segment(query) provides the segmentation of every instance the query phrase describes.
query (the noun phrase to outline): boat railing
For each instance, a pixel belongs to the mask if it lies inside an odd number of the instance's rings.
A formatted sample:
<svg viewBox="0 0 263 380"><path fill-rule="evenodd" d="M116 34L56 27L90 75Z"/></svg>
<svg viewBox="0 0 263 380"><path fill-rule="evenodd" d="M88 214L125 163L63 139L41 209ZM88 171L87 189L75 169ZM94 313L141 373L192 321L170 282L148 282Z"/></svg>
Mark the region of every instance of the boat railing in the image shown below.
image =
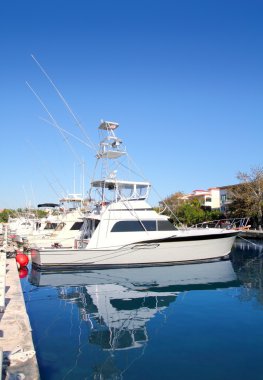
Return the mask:
<svg viewBox="0 0 263 380"><path fill-rule="evenodd" d="M209 221L205 221L191 226L193 228L222 228L240 230L246 230L250 229L251 225L249 225L249 222L250 218L248 217L245 217L241 218L231 218L221 219Z"/></svg>

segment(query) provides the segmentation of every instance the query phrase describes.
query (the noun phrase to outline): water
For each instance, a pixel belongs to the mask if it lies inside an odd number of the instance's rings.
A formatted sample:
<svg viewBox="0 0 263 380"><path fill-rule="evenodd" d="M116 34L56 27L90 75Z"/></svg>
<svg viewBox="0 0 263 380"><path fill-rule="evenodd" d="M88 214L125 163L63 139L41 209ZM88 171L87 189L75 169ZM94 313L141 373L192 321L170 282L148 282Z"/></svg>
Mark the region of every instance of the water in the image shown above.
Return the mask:
<svg viewBox="0 0 263 380"><path fill-rule="evenodd" d="M263 379L263 256L263 244L255 246L238 240L232 252L231 261L159 268L124 269L63 273L41 273L30 270L29 277L21 279L27 308L33 331L33 337L42 380L111 379L135 379L232 380Z"/></svg>

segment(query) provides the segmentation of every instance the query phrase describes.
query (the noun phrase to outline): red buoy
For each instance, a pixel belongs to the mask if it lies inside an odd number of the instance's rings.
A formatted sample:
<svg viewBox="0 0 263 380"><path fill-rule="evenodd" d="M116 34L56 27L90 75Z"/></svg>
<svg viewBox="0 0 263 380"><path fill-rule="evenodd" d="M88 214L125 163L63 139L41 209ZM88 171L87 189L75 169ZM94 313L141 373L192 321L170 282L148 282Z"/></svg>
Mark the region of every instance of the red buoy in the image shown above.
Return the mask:
<svg viewBox="0 0 263 380"><path fill-rule="evenodd" d="M20 253L17 253L16 257L16 261L21 267L25 267L29 262L28 256L26 254L22 253L18 252Z"/></svg>
<svg viewBox="0 0 263 380"><path fill-rule="evenodd" d="M20 267L19 272L19 278L25 278L28 274L28 268L24 266L25 267Z"/></svg>

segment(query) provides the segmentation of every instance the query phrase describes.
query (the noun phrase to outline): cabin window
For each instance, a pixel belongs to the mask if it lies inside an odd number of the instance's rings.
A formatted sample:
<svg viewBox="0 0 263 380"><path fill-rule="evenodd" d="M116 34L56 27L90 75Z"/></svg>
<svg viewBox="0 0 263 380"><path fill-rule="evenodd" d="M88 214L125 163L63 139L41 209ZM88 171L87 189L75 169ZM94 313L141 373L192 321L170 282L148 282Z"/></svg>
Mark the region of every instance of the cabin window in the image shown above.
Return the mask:
<svg viewBox="0 0 263 380"><path fill-rule="evenodd" d="M157 222L158 226L158 231L165 231L176 230L176 228L170 221L166 220L162 220Z"/></svg>
<svg viewBox="0 0 263 380"><path fill-rule="evenodd" d="M142 225L139 221L120 221L116 223L115 223L111 231L112 232L131 232L144 231L144 229Z"/></svg>
<svg viewBox="0 0 263 380"><path fill-rule="evenodd" d="M156 221L154 220L145 220L147 221L142 221L142 223L144 227L147 231L156 231Z"/></svg>
<svg viewBox="0 0 263 380"><path fill-rule="evenodd" d="M90 239L92 236L97 227L100 222L100 220L96 219L85 219L85 220L81 229L82 231L82 238L85 239Z"/></svg>
<svg viewBox="0 0 263 380"><path fill-rule="evenodd" d="M135 232L147 230L148 231L156 231L158 225L158 231L165 231L176 230L176 229L172 223L171 223L167 220L160 221L152 220L146 220L138 221L134 220L132 221L120 221L114 224L112 228L111 232Z"/></svg>
<svg viewBox="0 0 263 380"><path fill-rule="evenodd" d="M83 224L83 221L78 221L80 222L75 222L71 228L69 229L72 230L80 230Z"/></svg>
<svg viewBox="0 0 263 380"><path fill-rule="evenodd" d="M45 227L44 229L46 230L49 229L56 229L57 225L57 223L54 223L48 222Z"/></svg>

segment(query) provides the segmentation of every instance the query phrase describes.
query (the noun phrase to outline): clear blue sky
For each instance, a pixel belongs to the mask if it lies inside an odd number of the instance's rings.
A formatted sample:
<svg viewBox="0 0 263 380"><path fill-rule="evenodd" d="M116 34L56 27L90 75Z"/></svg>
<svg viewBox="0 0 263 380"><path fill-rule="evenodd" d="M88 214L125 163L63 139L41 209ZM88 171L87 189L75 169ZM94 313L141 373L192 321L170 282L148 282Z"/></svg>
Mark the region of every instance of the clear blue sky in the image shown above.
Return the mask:
<svg viewBox="0 0 263 380"><path fill-rule="evenodd" d="M74 173L80 169L74 156L58 132L44 120L49 118L26 84L26 80L38 92L61 127L81 137L80 132L50 85L30 56L34 54L53 80L81 121L91 139L97 143L97 127L101 119L120 122L119 132L134 160L163 198L177 191L190 192L194 190L237 183L236 174L262 164L263 80L263 2L258 0L68 0L2 0L0 7L0 24L1 68L0 72L1 126L1 169L0 208L24 207L30 200L32 204L57 200L63 189L73 192ZM80 144L79 154L87 163L87 171L91 172L94 163L92 151Z"/></svg>

